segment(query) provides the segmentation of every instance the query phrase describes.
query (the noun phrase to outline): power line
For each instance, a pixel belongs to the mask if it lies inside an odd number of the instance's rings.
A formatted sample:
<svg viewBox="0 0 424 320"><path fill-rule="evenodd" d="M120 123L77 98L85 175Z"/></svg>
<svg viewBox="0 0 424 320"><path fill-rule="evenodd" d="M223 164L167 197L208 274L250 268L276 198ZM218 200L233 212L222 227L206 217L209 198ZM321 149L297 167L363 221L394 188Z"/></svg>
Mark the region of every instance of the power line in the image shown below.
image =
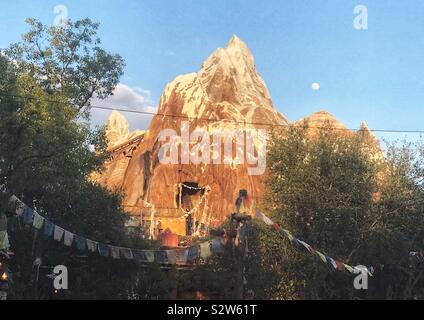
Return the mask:
<svg viewBox="0 0 424 320"><path fill-rule="evenodd" d="M127 113L132 113L144 115L155 116L161 116L165 117L192 120L211 122L223 122L244 125L251 125L273 127L279 127L288 128L292 124L276 124L260 122L252 122L240 121L228 119L215 119L199 117L192 117L184 115L167 114L163 113L145 111L135 110L135 107L123 107L119 108L95 105L88 106L88 108L104 110L117 111ZM420 134L424 134L424 130L413 130L391 129L367 129L371 132L382 133L401 133ZM64 101L58 101L38 98L34 97L10 94L0 92L0 96L4 96L16 98L50 102L51 103L59 103L64 104ZM341 128L318 126L307 126L311 129L347 131L356 132L360 131L362 129L345 128Z"/></svg>
<svg viewBox="0 0 424 320"><path fill-rule="evenodd" d="M156 115L168 117L181 118L193 120L198 120L214 122L228 122L238 124L258 125L274 127L289 127L291 124L276 124L256 122L251 122L239 121L227 119L216 119L193 117L187 116L158 113L141 111L116 108L93 105L89 107L96 109L112 110L123 112L134 113L146 115ZM424 134L424 130L414 130L380 129L367 129L372 132L397 133L415 133ZM324 129L346 131L360 131L360 129L344 128L329 128L325 127L313 126L308 126L308 128L317 129Z"/></svg>

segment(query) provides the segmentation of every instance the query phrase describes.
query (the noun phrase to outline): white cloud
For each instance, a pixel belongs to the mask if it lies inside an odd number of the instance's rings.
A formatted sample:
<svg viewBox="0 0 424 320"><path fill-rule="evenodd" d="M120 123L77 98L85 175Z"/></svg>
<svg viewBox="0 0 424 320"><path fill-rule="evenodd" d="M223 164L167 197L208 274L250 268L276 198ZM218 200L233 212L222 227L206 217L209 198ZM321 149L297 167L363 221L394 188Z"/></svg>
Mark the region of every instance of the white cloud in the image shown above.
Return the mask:
<svg viewBox="0 0 424 320"><path fill-rule="evenodd" d="M96 106L145 112L156 113L157 109L151 95L151 91L137 87L130 87L127 85L121 83L114 89L114 94L103 100L96 98L92 99L92 105ZM129 112L124 112L120 111L127 119L130 126L130 130L132 131L136 129L147 129L153 116ZM94 125L104 125L112 110L107 110L92 108L91 113L91 120Z"/></svg>

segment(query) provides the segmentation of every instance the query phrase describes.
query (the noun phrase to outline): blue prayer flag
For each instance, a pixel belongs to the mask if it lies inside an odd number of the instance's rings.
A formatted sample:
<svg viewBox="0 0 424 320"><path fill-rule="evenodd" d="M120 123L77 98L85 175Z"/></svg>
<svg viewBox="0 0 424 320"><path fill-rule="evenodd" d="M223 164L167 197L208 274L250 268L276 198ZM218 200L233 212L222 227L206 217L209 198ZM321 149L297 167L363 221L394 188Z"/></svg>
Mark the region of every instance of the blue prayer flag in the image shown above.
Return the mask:
<svg viewBox="0 0 424 320"><path fill-rule="evenodd" d="M98 249L100 256L107 257L109 256L110 247L108 245L101 243L98 244Z"/></svg>
<svg viewBox="0 0 424 320"><path fill-rule="evenodd" d="M76 244L76 246L79 251L84 251L86 248L86 238L85 238L81 236L75 235L74 240Z"/></svg>
<svg viewBox="0 0 424 320"><path fill-rule="evenodd" d="M53 235L54 227L55 225L51 222L47 220L45 220L44 223L43 234L49 237L51 237Z"/></svg>
<svg viewBox="0 0 424 320"><path fill-rule="evenodd" d="M31 224L33 223L34 213L32 209L28 207L26 207L22 216L24 224Z"/></svg>

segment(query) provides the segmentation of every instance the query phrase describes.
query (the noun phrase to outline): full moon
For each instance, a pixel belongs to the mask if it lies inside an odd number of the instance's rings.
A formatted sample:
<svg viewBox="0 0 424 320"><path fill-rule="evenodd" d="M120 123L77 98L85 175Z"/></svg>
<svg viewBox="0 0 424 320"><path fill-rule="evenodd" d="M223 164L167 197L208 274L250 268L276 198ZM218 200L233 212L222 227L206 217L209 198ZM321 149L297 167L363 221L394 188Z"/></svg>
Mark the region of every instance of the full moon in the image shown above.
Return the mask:
<svg viewBox="0 0 424 320"><path fill-rule="evenodd" d="M313 85L311 86L314 91L318 91L320 88L320 84L316 82L311 84Z"/></svg>

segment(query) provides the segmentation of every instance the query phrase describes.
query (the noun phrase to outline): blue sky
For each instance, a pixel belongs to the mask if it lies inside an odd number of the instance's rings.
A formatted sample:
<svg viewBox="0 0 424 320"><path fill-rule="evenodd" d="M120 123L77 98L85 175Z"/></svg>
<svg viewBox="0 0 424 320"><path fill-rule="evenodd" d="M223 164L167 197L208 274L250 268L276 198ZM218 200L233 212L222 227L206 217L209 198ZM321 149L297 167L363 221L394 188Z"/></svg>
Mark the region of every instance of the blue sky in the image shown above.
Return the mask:
<svg viewBox="0 0 424 320"><path fill-rule="evenodd" d="M178 75L198 71L202 62L216 48L225 46L232 34L236 34L247 43L255 57L256 66L270 90L275 107L291 120L296 120L322 109L329 111L349 127L357 128L364 119L372 129L423 130L424 72L424 1L372 0L367 1L313 0L256 1L226 0L202 1L198 0L86 1L79 0L67 1L17 0L4 2L0 14L0 48L19 40L21 34L27 30L23 20L28 17L35 17L50 25L56 17L52 9L57 5L65 5L72 20L86 17L101 22L100 35L106 48L123 56L127 64L122 82L131 93L142 96L140 103L147 107L156 105L165 85ZM367 5L370 24L368 30L357 30L353 27L354 7L359 4ZM310 89L313 82L319 82L322 88L317 92ZM400 134L378 134L385 138L400 138ZM131 127L138 126L138 119L132 118ZM145 126L145 121L140 120L140 126Z"/></svg>

